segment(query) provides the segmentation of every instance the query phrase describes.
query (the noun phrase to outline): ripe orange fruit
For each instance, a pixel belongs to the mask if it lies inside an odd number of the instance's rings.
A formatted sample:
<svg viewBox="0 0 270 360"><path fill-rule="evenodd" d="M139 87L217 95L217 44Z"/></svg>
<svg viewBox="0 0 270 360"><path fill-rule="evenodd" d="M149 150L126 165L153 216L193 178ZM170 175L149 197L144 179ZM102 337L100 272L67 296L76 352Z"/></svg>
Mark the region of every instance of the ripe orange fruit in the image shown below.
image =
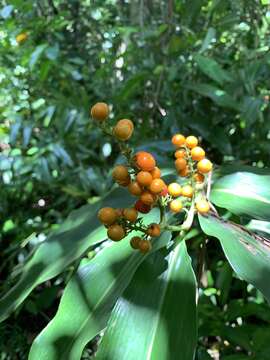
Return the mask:
<svg viewBox="0 0 270 360"><path fill-rule="evenodd" d="M133 132L134 128L133 122L131 120L127 119L121 119L123 120L119 120L113 130L113 133L115 137L119 140L124 141L128 140L131 136Z"/></svg>
<svg viewBox="0 0 270 360"><path fill-rule="evenodd" d="M157 179L161 177L161 171L158 167L154 166L156 167L151 171L151 174L153 179Z"/></svg>
<svg viewBox="0 0 270 360"><path fill-rule="evenodd" d="M98 218L102 224L109 225L114 224L118 217L118 214L116 210L110 207L105 207L101 209L100 209L98 213Z"/></svg>
<svg viewBox="0 0 270 360"><path fill-rule="evenodd" d="M212 169L212 165L211 161L205 158L205 159L200 160L197 165L197 168L199 172L205 174L203 173L207 173L211 171Z"/></svg>
<svg viewBox="0 0 270 360"><path fill-rule="evenodd" d="M92 107L90 111L91 115L95 120L102 121L106 120L109 114L109 108L107 104L103 102L99 102L92 106Z"/></svg>
<svg viewBox="0 0 270 360"><path fill-rule="evenodd" d="M175 166L178 172L179 171L183 170L185 169L187 165L187 161L183 158L179 158L175 160Z"/></svg>
<svg viewBox="0 0 270 360"><path fill-rule="evenodd" d="M205 156L205 152L201 147L197 146L191 149L191 156L194 161L198 161L202 160Z"/></svg>
<svg viewBox="0 0 270 360"><path fill-rule="evenodd" d="M135 155L135 161L137 165L138 168L144 171L151 171L155 169L156 163L155 159L150 153L142 151L141 151L136 154Z"/></svg>
<svg viewBox="0 0 270 360"><path fill-rule="evenodd" d="M151 210L151 206L149 205L147 205L140 200L139 200L135 203L134 208L141 213L146 214L150 212Z"/></svg>
<svg viewBox="0 0 270 360"><path fill-rule="evenodd" d="M181 211L183 207L182 201L180 199L176 199L170 202L170 210L173 212L177 213L181 212Z"/></svg>
<svg viewBox="0 0 270 360"><path fill-rule="evenodd" d="M142 239L140 238L142 237L136 236L135 236L131 238L130 243L131 247L134 249L139 249L139 244Z"/></svg>
<svg viewBox="0 0 270 360"><path fill-rule="evenodd" d="M178 173L181 177L185 177L189 175L189 169L187 165L183 170L179 171Z"/></svg>
<svg viewBox="0 0 270 360"><path fill-rule="evenodd" d="M182 196L189 197L187 198L192 198L193 194L193 190L192 186L188 185L186 185L182 187Z"/></svg>
<svg viewBox="0 0 270 360"><path fill-rule="evenodd" d="M204 175L203 175L199 173L195 173L193 176L193 178L196 182L201 183L205 182L204 181Z"/></svg>
<svg viewBox="0 0 270 360"><path fill-rule="evenodd" d="M171 139L173 145L177 146L175 147L180 147L184 145L186 140L185 136L184 136L181 134L176 134L172 137L172 141Z"/></svg>
<svg viewBox="0 0 270 360"><path fill-rule="evenodd" d="M191 149L197 146L198 142L198 139L194 136L188 136L186 139L186 143L187 147Z"/></svg>
<svg viewBox="0 0 270 360"><path fill-rule="evenodd" d="M120 241L122 239L126 236L124 228L120 225L116 224L110 225L107 231L107 237L114 241Z"/></svg>
<svg viewBox="0 0 270 360"><path fill-rule="evenodd" d="M157 237L160 236L161 232L160 225L156 224L157 223L153 223L149 225L146 232L149 236L153 237Z"/></svg>
<svg viewBox="0 0 270 360"><path fill-rule="evenodd" d="M140 185L137 181L135 181L131 182L128 186L128 189L131 194L135 196L138 196L142 194L142 189Z"/></svg>
<svg viewBox="0 0 270 360"><path fill-rule="evenodd" d="M168 188L166 185L165 188L160 192L159 196L164 196L168 195Z"/></svg>
<svg viewBox="0 0 270 360"><path fill-rule="evenodd" d="M152 193L157 194L161 193L166 187L166 186L165 182L161 179L154 179L151 183L149 187L149 189Z"/></svg>
<svg viewBox="0 0 270 360"><path fill-rule="evenodd" d="M139 184L139 185L144 186L149 186L151 183L153 179L152 180L152 176L150 172L145 171L141 171L137 174L136 179Z"/></svg>
<svg viewBox="0 0 270 360"><path fill-rule="evenodd" d="M141 194L140 199L143 203L147 205L151 205L155 202L156 198L156 196L150 192L149 191L145 191Z"/></svg>
<svg viewBox="0 0 270 360"><path fill-rule="evenodd" d="M170 184L169 184L168 188L168 192L172 197L176 197L180 196L182 192L182 188L181 187L178 183L172 183Z"/></svg>
<svg viewBox="0 0 270 360"><path fill-rule="evenodd" d="M123 210L123 215L125 219L131 222L135 222L138 216L138 213L136 209L134 208L127 208Z"/></svg>
<svg viewBox="0 0 270 360"><path fill-rule="evenodd" d="M208 201L204 199L202 199L197 201L195 206L196 206L197 211L202 214L208 213L210 209L210 205Z"/></svg>
<svg viewBox="0 0 270 360"><path fill-rule="evenodd" d="M115 166L112 172L112 176L114 180L119 181L127 181L130 177L127 166L122 165L119 165Z"/></svg>
<svg viewBox="0 0 270 360"><path fill-rule="evenodd" d="M151 242L147 240L141 240L138 245L139 247L140 252L144 254L150 251L152 248Z"/></svg>
<svg viewBox="0 0 270 360"><path fill-rule="evenodd" d="M186 156L186 151L183 149L180 149L176 150L174 154L175 158L185 158Z"/></svg>

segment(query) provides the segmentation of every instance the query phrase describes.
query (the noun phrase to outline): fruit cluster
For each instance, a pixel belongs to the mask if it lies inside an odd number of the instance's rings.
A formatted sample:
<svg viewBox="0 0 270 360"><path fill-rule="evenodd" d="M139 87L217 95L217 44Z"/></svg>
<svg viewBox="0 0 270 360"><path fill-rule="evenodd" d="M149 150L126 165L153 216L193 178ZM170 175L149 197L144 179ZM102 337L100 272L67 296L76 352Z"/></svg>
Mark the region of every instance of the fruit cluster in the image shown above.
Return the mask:
<svg viewBox="0 0 270 360"><path fill-rule="evenodd" d="M206 158L204 149L198 145L198 139L193 135L186 137L181 134L175 134L172 138L172 143L176 148L174 155L176 159L175 162L175 166L179 176L182 177L187 178L187 182L182 186L176 182L172 183L168 186L168 192L171 197L174 198L170 203L170 210L176 213L181 211L186 198L195 200L195 207L198 212L204 214L210 210L210 204L206 199L203 192L205 181L205 175L212 171L212 162Z"/></svg>
<svg viewBox="0 0 270 360"><path fill-rule="evenodd" d="M131 247L145 253L152 249L151 239L159 236L162 230L166 229L174 231L175 229L186 230L190 228L196 211L205 215L210 209L210 205L205 196L206 174L212 171L212 163L206 158L204 149L198 145L198 139L194 136L185 137L181 134L173 135L172 142L176 148L175 155L175 166L179 176L185 178L184 183L173 182L167 186L165 182L161 177L161 171L156 164L156 160L153 155L145 151L139 151L135 153L126 145L126 141L130 139L134 130L134 123L128 119L120 119L113 128L104 123L109 115L109 106L105 103L97 103L91 109L91 115L103 131L117 140L122 153L126 158L126 163L116 165L111 174L117 184L128 189L131 195L138 197L132 208L116 209L108 207L102 208L98 214L98 218L107 229L108 238L114 241L121 240L134 230L142 232L142 236L136 236L130 239ZM179 226L170 226L166 220L166 209L167 205L174 214L180 213L183 209L187 215L183 223ZM145 214L150 212L153 207L158 207L160 211L160 224L144 225L143 220L138 213Z"/></svg>

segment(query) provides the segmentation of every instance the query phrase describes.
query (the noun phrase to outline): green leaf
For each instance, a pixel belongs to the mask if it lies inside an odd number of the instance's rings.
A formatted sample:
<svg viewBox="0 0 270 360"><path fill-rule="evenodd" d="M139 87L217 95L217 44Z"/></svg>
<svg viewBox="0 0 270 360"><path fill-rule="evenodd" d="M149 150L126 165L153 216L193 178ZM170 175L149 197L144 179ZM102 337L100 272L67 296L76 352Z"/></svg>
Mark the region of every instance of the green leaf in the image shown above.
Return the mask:
<svg viewBox="0 0 270 360"><path fill-rule="evenodd" d="M224 85L224 82L228 82L232 81L232 79L230 75L227 71L223 70L222 68L214 59L208 58L199 54L198 54L194 56L194 58L197 63L200 70L206 75L210 78L215 81L220 85Z"/></svg>
<svg viewBox="0 0 270 360"><path fill-rule="evenodd" d="M163 359L178 360L180 355L181 360L192 360L195 349L197 333L196 326L196 282L189 257L186 248L185 242L181 242L165 259L162 251L155 253L142 264L136 273L130 285L116 304L108 324L107 330L102 340L97 356L97 360L105 359L116 360L121 359L138 360Z"/></svg>
<svg viewBox="0 0 270 360"><path fill-rule="evenodd" d="M32 70L42 54L47 47L47 44L42 44L38 46L37 46L35 50L31 55L29 62L30 69Z"/></svg>
<svg viewBox="0 0 270 360"><path fill-rule="evenodd" d="M220 241L225 254L232 267L239 277L245 280L253 285L262 292L270 303L270 288L269 284L270 270L270 240L254 235L244 228L236 224L228 222L220 218L212 216L199 216L199 220L203 231L208 235L218 238Z"/></svg>
<svg viewBox="0 0 270 360"><path fill-rule="evenodd" d="M255 220L251 220L247 226L248 229L254 231L263 233L268 234L270 234L270 222L266 221Z"/></svg>
<svg viewBox="0 0 270 360"><path fill-rule="evenodd" d="M216 104L222 107L233 109L238 111L240 110L240 106L228 93L223 90L216 87L208 84L198 83L199 84L195 84L187 85L186 87L198 93L203 96L211 98Z"/></svg>
<svg viewBox="0 0 270 360"><path fill-rule="evenodd" d="M51 234L48 239L39 246L31 258L24 266L21 277L14 287L9 290L0 300L0 322L8 317L10 313L17 308L37 285L59 274L70 264L85 253L90 246L98 243L106 239L106 228L100 224L97 218L97 211L103 206L124 207L130 204L130 198L126 197L122 189L117 189L102 200L92 205L87 205L71 213L67 219L58 230Z"/></svg>
<svg viewBox="0 0 270 360"><path fill-rule="evenodd" d="M118 243L114 243L100 252L94 259L81 264L77 272L70 281L67 286L62 297L59 308L56 315L47 326L35 340L32 346L29 359L52 360L80 359L83 350L86 344L105 327L113 306L118 298L122 293L129 283L135 271L139 265L148 255L144 256L140 253L132 249L129 244L129 238L135 234L131 234L128 238ZM153 251L167 244L171 236L169 232L165 232L159 239L156 239ZM156 221L159 215L157 210L147 216L147 221Z"/></svg>
<svg viewBox="0 0 270 360"><path fill-rule="evenodd" d="M238 172L221 178L215 182L211 192L211 201L218 206L225 208L238 215L248 215L256 219L269 220L270 218L270 176L258 175L252 173L242 172Z"/></svg>
<svg viewBox="0 0 270 360"><path fill-rule="evenodd" d="M216 34L216 30L214 28L210 27L207 31L206 35L203 41L200 51L202 53L208 48L211 43L214 38L215 40Z"/></svg>

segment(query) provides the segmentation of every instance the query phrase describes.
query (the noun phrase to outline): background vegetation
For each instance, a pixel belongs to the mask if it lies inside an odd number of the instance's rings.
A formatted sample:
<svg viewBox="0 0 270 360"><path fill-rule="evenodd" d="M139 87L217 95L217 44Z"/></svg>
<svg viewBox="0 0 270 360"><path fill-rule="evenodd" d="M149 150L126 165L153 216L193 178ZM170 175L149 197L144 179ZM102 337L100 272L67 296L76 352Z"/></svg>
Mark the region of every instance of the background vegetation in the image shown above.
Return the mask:
<svg viewBox="0 0 270 360"><path fill-rule="evenodd" d="M111 105L113 118L129 117L136 123L136 132L131 143L137 146L145 146L156 155L165 168L172 157L171 134L179 131L200 136L211 159L217 166L234 164L235 170L246 165L256 165L260 168L269 167L270 139L269 105L270 95L269 83L270 71L269 39L270 7L268 0L177 0L173 1L129 0L58 0L38 1L22 0L2 1L0 12L0 172L0 290L3 294L15 282L23 264L37 244L44 240L50 232L58 227L72 210L86 203L91 203L111 189L110 171L118 156L117 150L89 120L89 106L98 101L106 101ZM259 292L236 277L223 256L217 243L210 241L207 245L207 258L200 275L201 287L199 310L199 345L197 351L197 360L219 358L229 360L250 358L261 360L270 358L270 311ZM0 359L26 359L32 341L54 315L63 289L73 270L72 266L65 272L37 287L28 298L7 321L0 325ZM190 244L189 253L194 256L201 250L198 239ZM95 345L89 344L83 355L89 359ZM19 44L16 40L16 35L26 32L27 38Z"/></svg>

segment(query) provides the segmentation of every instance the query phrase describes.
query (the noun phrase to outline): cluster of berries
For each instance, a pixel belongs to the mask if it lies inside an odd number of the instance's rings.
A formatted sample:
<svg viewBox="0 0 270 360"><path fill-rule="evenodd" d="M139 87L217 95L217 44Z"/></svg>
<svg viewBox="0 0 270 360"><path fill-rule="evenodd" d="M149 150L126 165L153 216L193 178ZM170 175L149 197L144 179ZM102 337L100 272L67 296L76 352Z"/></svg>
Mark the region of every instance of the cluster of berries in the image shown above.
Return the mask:
<svg viewBox="0 0 270 360"><path fill-rule="evenodd" d="M127 188L130 194L138 198L133 207L125 209L116 209L105 207L100 210L98 216L99 220L107 227L107 234L110 239L114 241L118 241L124 238L133 230L139 231L143 233L142 237L135 236L130 240L131 247L145 253L151 250L151 238L159 236L163 227L164 223L157 224L155 223L145 227L142 217L138 217L138 212L144 214L150 212L153 207L158 206L163 214L167 205L173 213L178 213L184 210L192 216L187 216L192 220L195 211L205 215L210 209L210 205L206 198L204 191L206 182L205 177L212 169L212 164L209 160L205 158L205 151L198 144L198 139L194 136L190 136L186 137L181 134L173 135L172 142L176 148L175 155L175 166L179 176L186 178L187 181L181 185L175 181L167 186L165 182L161 177L161 171L157 166L154 156L148 152L144 151L140 151L134 154L128 147L123 148L121 144L129 140L133 133L134 129L134 125L132 121L128 119L119 120L113 128L103 125L109 114L109 108L107 104L103 103L97 103L91 109L91 115L100 125L103 131L117 139L120 143L120 148L127 159L127 164L120 164L115 167L112 172L112 176L116 183Z"/></svg>
<svg viewBox="0 0 270 360"><path fill-rule="evenodd" d="M179 176L187 178L187 183L182 186L177 183L171 183L168 187L168 192L171 197L174 198L170 203L170 210L176 213L180 212L183 208L183 199L187 198L191 199L195 198L195 204L196 210L200 213L207 213L210 209L210 204L205 198L203 192L205 180L205 175L212 171L212 162L206 158L204 149L198 145L198 139L193 135L186 137L181 134L175 134L172 138L172 144L176 147L175 156L175 166Z"/></svg>

